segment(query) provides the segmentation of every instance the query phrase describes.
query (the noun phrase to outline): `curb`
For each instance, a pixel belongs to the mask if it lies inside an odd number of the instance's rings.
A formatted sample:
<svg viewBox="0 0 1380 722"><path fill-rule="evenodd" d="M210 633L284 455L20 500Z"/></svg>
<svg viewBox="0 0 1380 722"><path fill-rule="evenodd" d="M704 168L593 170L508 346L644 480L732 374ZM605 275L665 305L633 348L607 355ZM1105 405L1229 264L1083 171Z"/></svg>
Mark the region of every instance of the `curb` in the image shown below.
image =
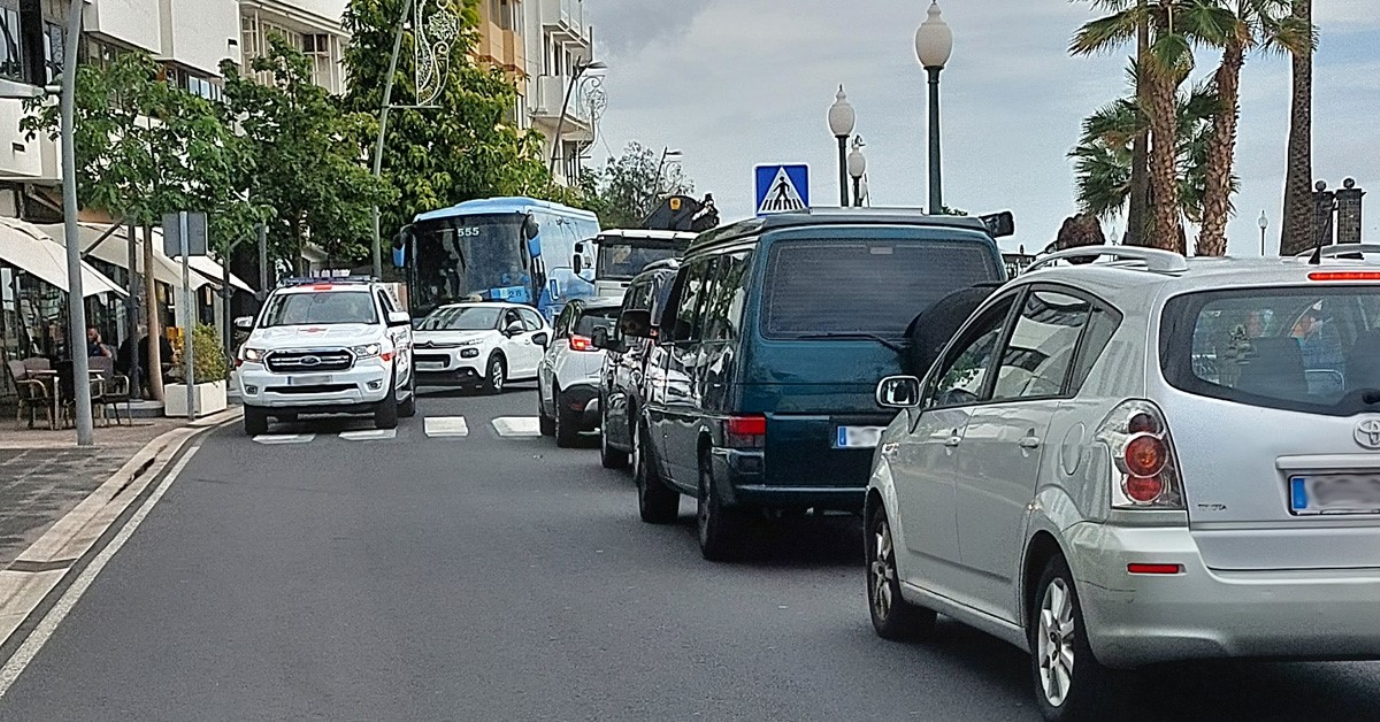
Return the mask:
<svg viewBox="0 0 1380 722"><path fill-rule="evenodd" d="M152 483L179 457L190 442L219 427L237 420L243 411L232 408L168 431L149 442L95 490L57 521L0 573L0 649L13 648L17 631L32 625L25 624L37 609L43 608L52 595L130 508L143 498Z"/></svg>

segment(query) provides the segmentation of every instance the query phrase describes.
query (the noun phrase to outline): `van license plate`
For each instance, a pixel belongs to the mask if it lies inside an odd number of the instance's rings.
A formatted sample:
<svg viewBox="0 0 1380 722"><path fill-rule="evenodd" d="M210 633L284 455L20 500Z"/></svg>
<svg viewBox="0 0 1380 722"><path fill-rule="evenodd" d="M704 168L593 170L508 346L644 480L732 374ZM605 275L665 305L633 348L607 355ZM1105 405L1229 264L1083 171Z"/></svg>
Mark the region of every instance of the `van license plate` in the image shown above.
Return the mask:
<svg viewBox="0 0 1380 722"><path fill-rule="evenodd" d="M836 448L875 448L878 444L885 427L867 426L838 426L836 440Z"/></svg>
<svg viewBox="0 0 1380 722"><path fill-rule="evenodd" d="M290 376L288 379L288 386L310 386L329 385L332 381L331 375L309 375L307 376Z"/></svg>
<svg viewBox="0 0 1380 722"><path fill-rule="evenodd" d="M1296 515L1350 514L1380 514L1380 475L1366 475L1326 474L1313 476L1295 476L1290 478L1290 511Z"/></svg>

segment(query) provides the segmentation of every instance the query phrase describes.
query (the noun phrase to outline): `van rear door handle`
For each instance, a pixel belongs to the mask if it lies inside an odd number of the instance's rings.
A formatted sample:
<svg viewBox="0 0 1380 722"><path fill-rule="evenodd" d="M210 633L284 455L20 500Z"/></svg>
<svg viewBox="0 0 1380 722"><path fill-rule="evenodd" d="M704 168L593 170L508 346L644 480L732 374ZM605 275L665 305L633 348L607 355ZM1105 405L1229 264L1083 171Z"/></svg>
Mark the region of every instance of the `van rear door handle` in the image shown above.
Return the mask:
<svg viewBox="0 0 1380 722"><path fill-rule="evenodd" d="M959 446L962 440L962 437L956 435L945 438L944 445L951 448Z"/></svg>

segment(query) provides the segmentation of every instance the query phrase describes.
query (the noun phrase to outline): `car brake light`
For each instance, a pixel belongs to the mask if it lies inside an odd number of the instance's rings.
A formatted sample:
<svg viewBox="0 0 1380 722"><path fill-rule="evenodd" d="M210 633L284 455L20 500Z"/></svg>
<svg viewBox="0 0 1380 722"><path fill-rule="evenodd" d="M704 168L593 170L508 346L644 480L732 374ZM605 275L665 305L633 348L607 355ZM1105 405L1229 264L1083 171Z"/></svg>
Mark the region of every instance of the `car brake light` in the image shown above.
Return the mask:
<svg viewBox="0 0 1380 722"><path fill-rule="evenodd" d="M725 422L725 435L727 446L734 448L760 448L764 446L765 437L767 429L767 418L763 415L730 416Z"/></svg>
<svg viewBox="0 0 1380 722"><path fill-rule="evenodd" d="M1129 574L1143 575L1174 575L1182 572L1182 566L1177 564L1143 563L1132 563L1127 565L1127 570Z"/></svg>
<svg viewBox="0 0 1380 722"><path fill-rule="evenodd" d="M1123 403L1111 412L1099 428L1096 438L1108 448L1113 464L1110 474L1112 508L1184 510L1181 477L1174 452L1174 446L1162 413L1152 402L1141 400L1132 400Z"/></svg>
<svg viewBox="0 0 1380 722"><path fill-rule="evenodd" d="M1375 281L1380 281L1380 271L1329 271L1325 272L1314 272L1309 274L1309 280L1319 282Z"/></svg>
<svg viewBox="0 0 1380 722"><path fill-rule="evenodd" d="M390 362L394 356L393 352L386 351L379 354L380 359L384 362Z"/></svg>
<svg viewBox="0 0 1380 722"><path fill-rule="evenodd" d="M591 339L587 337L576 335L572 335L569 339L569 346L572 351L586 352L594 350Z"/></svg>

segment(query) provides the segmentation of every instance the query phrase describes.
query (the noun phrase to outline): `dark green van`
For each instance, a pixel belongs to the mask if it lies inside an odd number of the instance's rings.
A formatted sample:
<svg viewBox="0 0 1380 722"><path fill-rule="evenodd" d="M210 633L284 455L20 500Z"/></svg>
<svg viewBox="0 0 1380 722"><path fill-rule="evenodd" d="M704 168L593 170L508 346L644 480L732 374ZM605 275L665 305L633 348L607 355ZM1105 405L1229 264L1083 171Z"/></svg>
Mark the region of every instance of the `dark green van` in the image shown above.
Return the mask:
<svg viewBox="0 0 1380 722"><path fill-rule="evenodd" d="M916 211L839 209L767 216L702 234L690 245L658 325L659 367L648 370L645 407L633 444L641 517L652 524L675 521L681 494L696 497L701 548L707 559L725 559L735 554L739 527L753 511L862 510L871 457L880 432L895 415L877 404L873 393L880 378L901 373L908 326L924 310L956 289L1004 279L1004 265L993 235L1010 233L1010 214L991 218L931 217ZM644 332L633 323L628 335Z"/></svg>

